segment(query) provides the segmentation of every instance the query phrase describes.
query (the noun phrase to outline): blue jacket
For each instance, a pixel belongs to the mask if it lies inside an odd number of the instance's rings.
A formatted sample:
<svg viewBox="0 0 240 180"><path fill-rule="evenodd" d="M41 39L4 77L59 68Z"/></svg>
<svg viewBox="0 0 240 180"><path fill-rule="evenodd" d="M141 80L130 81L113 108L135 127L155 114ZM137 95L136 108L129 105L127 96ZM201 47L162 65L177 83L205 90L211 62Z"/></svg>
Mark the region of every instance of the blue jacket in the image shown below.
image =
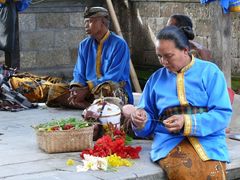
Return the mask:
<svg viewBox="0 0 240 180"><path fill-rule="evenodd" d="M80 42L79 46L77 62L76 63L73 74L73 79L71 84L80 84L84 86L88 85L90 89L91 89L99 84L109 80L111 81L118 82L125 81L126 84L125 87L126 92L128 93L129 103L133 104L133 98L130 80L130 54L128 46L124 39L114 33L109 31L101 41L99 45L94 38L88 37L81 42Z"/></svg>
<svg viewBox="0 0 240 180"><path fill-rule="evenodd" d="M229 157L226 143L225 130L230 121L232 111L224 75L215 64L195 58L193 57L192 62L179 73L173 73L164 67L160 69L152 75L145 86L142 97L140 101L139 108L143 108L146 110L148 119L144 128L140 130L133 128L137 136L144 137L154 133L154 138L152 146L151 155L152 160L156 161L167 156L168 153L184 139L187 138L190 142L202 160L209 160L209 159L229 162ZM180 106L184 103L191 106L198 107L204 107L209 110L206 112L194 114L184 114L185 120L184 129L178 134L172 134L158 121L159 117L163 114L164 110L170 107Z"/></svg>

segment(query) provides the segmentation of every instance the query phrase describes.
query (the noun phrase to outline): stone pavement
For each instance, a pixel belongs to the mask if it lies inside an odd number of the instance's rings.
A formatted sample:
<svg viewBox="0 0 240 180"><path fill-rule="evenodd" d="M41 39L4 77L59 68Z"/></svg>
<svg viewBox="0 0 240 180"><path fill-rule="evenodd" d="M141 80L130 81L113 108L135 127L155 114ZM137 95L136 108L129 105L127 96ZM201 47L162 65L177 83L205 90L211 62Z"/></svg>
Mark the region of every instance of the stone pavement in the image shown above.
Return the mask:
<svg viewBox="0 0 240 180"><path fill-rule="evenodd" d="M134 160L135 164L131 167L119 167L117 172L109 171L105 172L101 171L90 171L83 173L77 173L75 166L66 166L66 161L70 158L75 160L77 164L80 164L79 152L71 153L46 154L37 147L35 133L31 126L48 121L52 119L57 119L71 117L81 117L81 111L77 110L72 110L49 108L42 106L37 109L18 112L14 113L10 112L4 112L0 111L0 133L3 133L0 136L0 179L13 180L50 180L54 179L63 180L69 179L73 180L81 179L85 180L104 179L152 179L150 180L159 179L165 179L163 171L156 165L151 162L149 158L149 153L151 146L151 141L135 140L132 146L141 145L143 149L140 154L141 159ZM240 178L240 155L239 151L240 147L240 141L237 141L228 139L227 141L232 161L231 163L227 165L228 179L235 179ZM239 112L235 110L233 118L237 122L232 122L230 126L233 132L239 132L238 130L240 126ZM239 109L240 103L240 99L238 96L236 99L237 104L236 108Z"/></svg>

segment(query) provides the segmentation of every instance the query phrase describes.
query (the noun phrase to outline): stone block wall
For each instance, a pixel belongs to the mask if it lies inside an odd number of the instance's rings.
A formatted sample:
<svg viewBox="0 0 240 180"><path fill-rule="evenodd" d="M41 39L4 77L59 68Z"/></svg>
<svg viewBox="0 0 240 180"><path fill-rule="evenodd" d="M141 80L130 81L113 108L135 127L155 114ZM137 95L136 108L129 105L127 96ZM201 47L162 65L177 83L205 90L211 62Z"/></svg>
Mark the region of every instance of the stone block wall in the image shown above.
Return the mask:
<svg viewBox="0 0 240 180"><path fill-rule="evenodd" d="M84 29L83 18L83 12L85 7L91 5L107 7L105 1L99 0L46 0L37 4L33 4L25 11L19 14L20 46L20 56L21 60L20 65L22 70L35 73L55 75L69 78L71 79L72 72L77 56L77 50L79 42L86 37ZM200 4L198 0L117 0L113 0L114 5L122 30L123 34L129 45L131 52L134 65L153 66L158 67L159 63L155 54L154 43L154 39L157 32L164 27L170 15L179 13L188 15L193 19L194 29L196 35L195 40L206 47L213 51L213 55L217 60L218 54L214 54L215 52L214 48L216 45L214 38L221 38L213 31L216 21L214 14L217 3L211 3L205 6ZM232 27L230 30L232 34L232 47L228 47L231 52L230 58L232 63L232 73L240 75L240 13L231 13L231 19Z"/></svg>
<svg viewBox="0 0 240 180"><path fill-rule="evenodd" d="M220 54L216 54L216 44L221 37L217 37L220 30L216 31L216 26L218 19L216 12L216 7L219 6L216 2L208 5L203 5L199 3L199 0L147 0L131 0L130 10L132 14L131 25L131 31L132 35L131 46L133 54L132 55L132 59L134 60L134 64L146 65L159 65L157 57L155 56L154 45L154 37L160 29L164 27L167 22L168 18L173 14L186 14L192 19L194 27L195 37L195 41L201 44L212 51L213 60L216 64L220 64L218 61ZM230 13L231 21L231 27L225 31L230 31L232 35L231 43L233 47L229 47L229 51L231 52L231 56L225 61L229 61L231 58L232 66L232 74L240 74L240 30L240 13ZM121 18L127 18L125 17L118 17Z"/></svg>
<svg viewBox="0 0 240 180"><path fill-rule="evenodd" d="M238 75L240 75L240 13L232 13L232 46L231 51L232 69L232 73Z"/></svg>
<svg viewBox="0 0 240 180"><path fill-rule="evenodd" d="M97 1L87 1L71 0L67 1L61 0L48 0L41 3L32 5L24 12L19 14L20 48L21 49L20 56L21 60L20 65L22 71L28 71L39 74L47 74L59 76L69 79L71 79L73 68L77 58L77 53L79 42L85 38L86 36L84 28L84 23L83 14L85 7L94 4L103 5Z"/></svg>

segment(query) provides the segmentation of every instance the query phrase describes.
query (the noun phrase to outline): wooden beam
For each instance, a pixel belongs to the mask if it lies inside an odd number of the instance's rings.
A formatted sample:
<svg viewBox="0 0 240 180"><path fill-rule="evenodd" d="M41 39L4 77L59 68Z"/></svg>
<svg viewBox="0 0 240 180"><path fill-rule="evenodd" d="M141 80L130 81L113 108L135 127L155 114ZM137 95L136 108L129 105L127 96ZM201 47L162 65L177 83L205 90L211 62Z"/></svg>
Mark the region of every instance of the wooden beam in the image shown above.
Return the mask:
<svg viewBox="0 0 240 180"><path fill-rule="evenodd" d="M112 19L115 30L117 34L123 37L123 35L117 18L113 5L111 0L106 0L107 5ZM130 73L133 85L135 89L135 91L140 93L142 92L137 76L136 72L132 63L131 58L130 61Z"/></svg>

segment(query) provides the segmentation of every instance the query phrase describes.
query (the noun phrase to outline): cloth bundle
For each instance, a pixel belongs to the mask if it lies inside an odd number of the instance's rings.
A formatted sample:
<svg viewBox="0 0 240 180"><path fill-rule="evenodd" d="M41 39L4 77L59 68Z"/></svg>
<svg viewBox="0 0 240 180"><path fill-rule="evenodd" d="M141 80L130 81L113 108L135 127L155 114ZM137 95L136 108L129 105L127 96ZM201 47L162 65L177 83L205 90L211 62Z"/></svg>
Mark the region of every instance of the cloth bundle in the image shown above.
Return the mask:
<svg viewBox="0 0 240 180"><path fill-rule="evenodd" d="M46 102L48 95L49 90L52 85L56 83L61 82L61 78L54 78L47 76L38 76L28 73L24 73L20 74L16 74L10 79L10 83L11 83L13 89L18 92L27 97L30 102Z"/></svg>
<svg viewBox="0 0 240 180"><path fill-rule="evenodd" d="M38 106L28 101L28 99L21 94L15 91L11 88L11 84L9 83L9 79L14 75L15 71L15 69L7 68L6 66L2 65L0 65L0 110L9 111L18 111L30 108L34 108Z"/></svg>

